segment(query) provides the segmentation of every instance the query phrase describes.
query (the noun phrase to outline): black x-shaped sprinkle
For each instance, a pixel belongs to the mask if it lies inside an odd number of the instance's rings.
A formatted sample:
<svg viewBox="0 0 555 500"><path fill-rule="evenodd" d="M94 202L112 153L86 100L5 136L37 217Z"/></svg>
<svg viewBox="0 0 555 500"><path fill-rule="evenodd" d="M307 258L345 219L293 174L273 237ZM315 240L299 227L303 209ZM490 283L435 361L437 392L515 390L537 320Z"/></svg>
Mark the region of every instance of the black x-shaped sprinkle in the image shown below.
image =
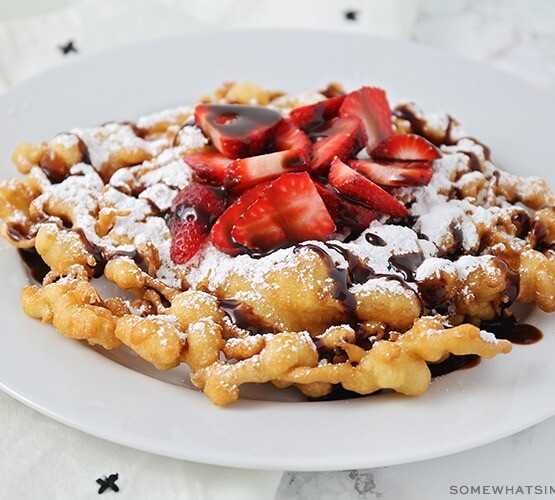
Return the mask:
<svg viewBox="0 0 555 500"><path fill-rule="evenodd" d="M74 44L73 40L70 40L67 44L58 46L64 55L70 54L68 53L73 52L77 53L78 51Z"/></svg>
<svg viewBox="0 0 555 500"><path fill-rule="evenodd" d="M352 21L356 21L357 19L358 11L353 10L349 10L344 13L346 19Z"/></svg>
<svg viewBox="0 0 555 500"><path fill-rule="evenodd" d="M98 494L101 494L109 488L116 492L119 492L119 487L114 482L118 480L118 473L112 474L107 477L107 479L105 475L103 478L99 478L95 481L101 485L98 491Z"/></svg>

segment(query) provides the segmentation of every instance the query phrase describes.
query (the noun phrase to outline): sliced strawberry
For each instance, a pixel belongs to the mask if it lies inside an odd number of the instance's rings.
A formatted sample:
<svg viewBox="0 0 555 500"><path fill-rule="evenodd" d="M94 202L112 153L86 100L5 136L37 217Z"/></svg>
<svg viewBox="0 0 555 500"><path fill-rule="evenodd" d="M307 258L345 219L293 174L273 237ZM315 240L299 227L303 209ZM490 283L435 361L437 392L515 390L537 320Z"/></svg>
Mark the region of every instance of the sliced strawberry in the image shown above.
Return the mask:
<svg viewBox="0 0 555 500"><path fill-rule="evenodd" d="M358 118L337 118L327 123L324 127L314 131L313 136L320 139L313 145L313 158L311 164L311 170L320 174L325 173L336 156L345 161L362 148L364 141L364 131L361 123Z"/></svg>
<svg viewBox="0 0 555 500"><path fill-rule="evenodd" d="M214 224L210 233L212 242L216 248L227 254L234 256L243 252L240 246L235 243L231 236L231 232L237 220L246 212L250 205L256 201L261 194L268 186L270 182L261 183L246 191L227 208Z"/></svg>
<svg viewBox="0 0 555 500"><path fill-rule="evenodd" d="M205 153L187 154L183 157L186 164L192 168L200 180L213 184L222 185L224 181L226 169L233 161L219 153L214 152L212 153Z"/></svg>
<svg viewBox="0 0 555 500"><path fill-rule="evenodd" d="M300 149L306 152L308 161L312 152L312 143L306 134L301 130L291 121L291 120L283 119L278 125L275 132L274 143L275 150L281 151L291 149Z"/></svg>
<svg viewBox="0 0 555 500"><path fill-rule="evenodd" d="M232 163L227 170L223 185L235 193L241 192L263 181L274 179L287 172L302 170L307 168L310 160L305 152L301 149L281 151L272 153L240 159Z"/></svg>
<svg viewBox="0 0 555 500"><path fill-rule="evenodd" d="M205 184L191 183L180 191L173 201L170 216L168 222L172 238L170 250L172 261L177 264L184 264L194 256L208 236L212 224L225 208L225 201L219 192Z"/></svg>
<svg viewBox="0 0 555 500"><path fill-rule="evenodd" d="M365 129L367 140L367 146L368 152L381 142L392 135L392 127L391 110L384 90L376 87L362 87L362 88L347 95L339 111L339 117L356 117L360 119Z"/></svg>
<svg viewBox="0 0 555 500"><path fill-rule="evenodd" d="M403 186L417 186L426 185L430 182L433 172L430 161L424 162L404 162L388 163L384 164L375 162L371 160L350 160L349 165L356 170L362 173L371 180L376 183L381 185L394 187Z"/></svg>
<svg viewBox="0 0 555 500"><path fill-rule="evenodd" d="M183 220L175 220L171 225L171 236L170 257L175 264L184 264L190 260L198 251L208 236L208 230L204 225L198 224L195 220L187 218Z"/></svg>
<svg viewBox="0 0 555 500"><path fill-rule="evenodd" d="M441 158L441 153L435 146L421 136L414 134L399 134L386 139L378 144L371 152L372 157L376 159L392 161L398 160L405 161L424 161L433 160Z"/></svg>
<svg viewBox="0 0 555 500"><path fill-rule="evenodd" d="M308 129L320 127L324 122L336 117L342 104L346 97L346 95L338 95L312 104L298 107L291 110L289 117L296 125L303 129Z"/></svg>
<svg viewBox="0 0 555 500"><path fill-rule="evenodd" d="M335 188L322 185L318 183L314 183L330 215L336 224L338 231L346 227L356 232L366 229L376 217L373 211L368 208L361 205L352 203L342 196L339 195Z"/></svg>
<svg viewBox="0 0 555 500"><path fill-rule="evenodd" d="M332 164L328 177L330 184L334 187L341 193L355 203L359 203L371 209L396 217L404 217L410 214L404 205L403 205L390 194L381 188L373 182L344 163L339 159L335 159Z"/></svg>
<svg viewBox="0 0 555 500"><path fill-rule="evenodd" d="M204 184L198 183L191 183L183 188L176 196L172 202L171 215L174 218L184 219L183 214L189 214L193 209L197 214L198 218L206 222L206 226L210 226L214 219L218 217L223 211L225 207L225 202L222 191Z"/></svg>
<svg viewBox="0 0 555 500"><path fill-rule="evenodd" d="M236 222L231 234L235 241L253 251L263 252L311 239L318 240L325 240L335 231L335 225L328 212L309 174L305 172L284 174L269 185Z"/></svg>
<svg viewBox="0 0 555 500"><path fill-rule="evenodd" d="M282 119L282 115L278 112L265 107L233 104L198 104L195 109L195 121L216 148L224 155L233 159L262 154L266 151L271 142L276 126Z"/></svg>

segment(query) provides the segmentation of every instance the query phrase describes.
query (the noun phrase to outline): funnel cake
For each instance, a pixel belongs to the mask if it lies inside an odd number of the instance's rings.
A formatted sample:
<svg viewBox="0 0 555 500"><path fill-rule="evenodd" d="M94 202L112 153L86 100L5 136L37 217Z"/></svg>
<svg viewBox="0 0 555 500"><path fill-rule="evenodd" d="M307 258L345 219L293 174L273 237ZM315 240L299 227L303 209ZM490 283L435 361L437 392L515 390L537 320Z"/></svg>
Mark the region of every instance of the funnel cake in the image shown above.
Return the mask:
<svg viewBox="0 0 555 500"><path fill-rule="evenodd" d="M406 395L422 395L434 375L476 359L509 353L519 327L511 312L512 303L534 303L545 311L555 311L555 198L546 183L537 177L522 178L497 168L491 161L489 148L464 134L458 122L445 113L425 115L414 103L402 103L391 109L384 90L368 86L348 93L336 82L323 91L294 95L267 91L250 84L226 84L193 107L183 106L139 118L136 122L113 122L90 128L70 130L38 145L21 143L12 156L22 177L0 182L0 213L3 237L16 247L38 283L23 287L21 303L25 313L52 325L65 336L111 349L123 344L162 371L187 363L192 381L218 406L237 400L242 383L271 383L280 388L294 386L311 398L346 396L390 389ZM93 285L102 276L120 291L109 297L102 296Z"/></svg>

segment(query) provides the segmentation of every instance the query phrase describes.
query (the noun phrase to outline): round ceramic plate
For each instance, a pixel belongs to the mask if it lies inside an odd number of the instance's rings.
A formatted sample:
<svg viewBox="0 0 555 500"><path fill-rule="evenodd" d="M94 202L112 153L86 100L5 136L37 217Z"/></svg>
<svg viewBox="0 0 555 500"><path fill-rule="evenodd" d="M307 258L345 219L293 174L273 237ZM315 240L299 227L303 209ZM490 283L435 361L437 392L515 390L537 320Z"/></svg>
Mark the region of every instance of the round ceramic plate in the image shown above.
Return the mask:
<svg viewBox="0 0 555 500"><path fill-rule="evenodd" d="M4 390L42 413L95 436L154 453L206 463L258 469L325 470L382 466L436 457L477 446L514 433L555 414L555 337L552 332L555 318L535 311L528 320L546 333L544 340L532 346L515 346L513 353L437 379L423 397L411 398L388 394L337 402L298 402L292 392L277 393L264 387L245 390L245 398L228 407L219 409L189 384L184 369L157 375L124 349L108 354L62 337L53 328L25 316L20 309L19 292L28 279L15 251L4 244L0 251L2 348L0 352L0 384ZM1 178L17 175L8 158L18 141L37 142L72 127L93 125L111 120L131 120L151 111L191 103L226 80L255 81L265 87L293 92L321 88L331 81L341 81L350 90L366 83L386 87L391 101L412 99L429 112L443 110L460 119L467 132L491 146L495 163L516 173L541 175L555 186L555 172L547 145L555 144L555 102L525 84L480 65L407 43L361 36L319 32L253 32L209 33L128 46L77 60L26 82L0 96L0 140Z"/></svg>

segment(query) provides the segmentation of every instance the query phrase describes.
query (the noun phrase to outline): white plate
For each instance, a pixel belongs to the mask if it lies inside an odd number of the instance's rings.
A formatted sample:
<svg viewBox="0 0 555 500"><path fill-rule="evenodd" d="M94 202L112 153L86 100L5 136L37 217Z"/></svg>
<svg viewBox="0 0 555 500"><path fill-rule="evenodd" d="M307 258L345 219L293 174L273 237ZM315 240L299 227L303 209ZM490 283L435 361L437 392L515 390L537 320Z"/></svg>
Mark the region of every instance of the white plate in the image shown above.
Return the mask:
<svg viewBox="0 0 555 500"><path fill-rule="evenodd" d="M258 469L325 470L383 466L435 457L474 447L514 433L555 414L555 352L554 319L537 312L529 320L547 334L541 342L527 347L516 346L513 353L436 380L426 394L418 399L387 395L335 402L301 402L267 401L270 396L254 391L249 398L223 409L215 407L196 390L157 379L117 364L81 343L65 339L53 329L25 316L20 310L19 291L26 278L15 251L4 245L0 251L2 346L0 353L0 383L5 391L48 416L89 433L125 445L161 454L206 463ZM413 99L428 111L444 110L461 119L466 130L492 147L494 161L515 172L542 175L555 185L555 171L549 146L555 144L555 102L530 87L487 68L408 43L338 33L273 31L205 34L135 45L83 58L24 83L0 97L2 178L16 174L9 161L10 152L18 141L38 141L75 126L92 125L114 119L134 119L140 114L191 102L226 80L250 80L271 88L297 91L320 88L330 81L339 79L349 88L373 83L387 88L391 100ZM166 375L166 380L180 381L182 373Z"/></svg>

